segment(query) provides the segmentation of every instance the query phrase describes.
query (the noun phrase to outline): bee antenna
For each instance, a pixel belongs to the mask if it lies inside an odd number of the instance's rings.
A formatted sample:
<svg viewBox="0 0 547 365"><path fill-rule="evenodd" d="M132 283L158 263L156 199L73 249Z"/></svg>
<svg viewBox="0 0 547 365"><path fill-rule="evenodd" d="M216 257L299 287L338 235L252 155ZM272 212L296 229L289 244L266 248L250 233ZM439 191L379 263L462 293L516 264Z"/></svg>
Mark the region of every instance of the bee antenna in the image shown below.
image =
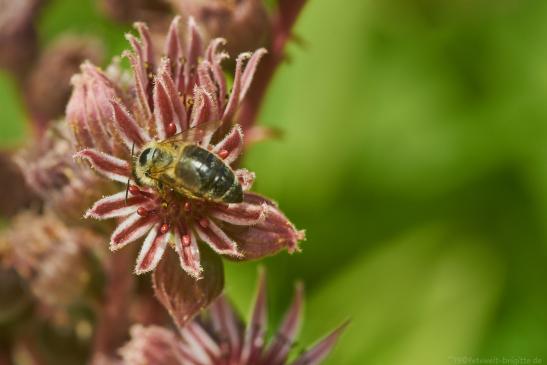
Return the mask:
<svg viewBox="0 0 547 365"><path fill-rule="evenodd" d="M128 195L130 183L130 177L129 177L126 185L125 198L125 205L127 205ZM133 160L134 152L135 143L132 144L131 153L131 161Z"/></svg>
<svg viewBox="0 0 547 365"><path fill-rule="evenodd" d="M125 205L127 205L128 196L130 183L130 179L129 177L126 185L125 198Z"/></svg>

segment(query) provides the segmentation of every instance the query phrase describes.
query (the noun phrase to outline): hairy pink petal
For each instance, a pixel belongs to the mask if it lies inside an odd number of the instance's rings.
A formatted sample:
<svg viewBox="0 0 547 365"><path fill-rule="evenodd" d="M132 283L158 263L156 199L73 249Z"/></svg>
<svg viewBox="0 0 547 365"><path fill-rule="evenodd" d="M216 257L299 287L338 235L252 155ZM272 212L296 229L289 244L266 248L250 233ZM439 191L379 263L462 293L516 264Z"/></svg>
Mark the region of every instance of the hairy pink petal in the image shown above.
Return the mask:
<svg viewBox="0 0 547 365"><path fill-rule="evenodd" d="M202 50L202 40L197 27L195 20L191 16L188 21L188 29L187 33L189 37L186 53L187 60L184 66L184 88L186 93L191 92L191 88L193 87L192 79L198 62L198 58L201 54Z"/></svg>
<svg viewBox="0 0 547 365"><path fill-rule="evenodd" d="M176 127L175 133L180 133L183 129L187 129L186 112L179 97L173 81L170 75L168 60L164 58L161 63L154 87L153 95L154 105L154 113L155 117L157 134L160 139L164 139L168 137L167 132L169 124L174 123Z"/></svg>
<svg viewBox="0 0 547 365"><path fill-rule="evenodd" d="M139 33L140 38L142 47L142 52L141 57L144 63L145 71L152 71L154 68L154 52L150 32L146 23L142 22L134 22L134 28L136 28Z"/></svg>
<svg viewBox="0 0 547 365"><path fill-rule="evenodd" d="M158 236L159 230L159 222L150 231L143 244L138 257L135 269L135 273L139 275L152 270L157 266L160 260L163 255L169 241L170 233L160 234Z"/></svg>
<svg viewBox="0 0 547 365"><path fill-rule="evenodd" d="M222 60L229 58L228 54L224 52L218 52L218 48L226 44L226 40L222 38L216 38L211 41L206 51L206 59L211 63L211 69L215 82L218 87L218 100L220 111L224 108L226 101L226 92L227 88L226 83L226 78L221 66Z"/></svg>
<svg viewBox="0 0 547 365"><path fill-rule="evenodd" d="M147 93L148 77L144 71L144 67L139 57L134 53L126 51L123 54L130 62L133 71L135 82L135 90L139 109L148 127L148 132L151 133L154 129L152 112L150 108L149 98ZM130 40L134 38L128 37Z"/></svg>
<svg viewBox="0 0 547 365"><path fill-rule="evenodd" d="M298 332L302 316L303 294L303 285L297 284L295 291L295 295L291 306L285 315L281 326L271 343L267 352L265 363L272 365L280 365L284 364Z"/></svg>
<svg viewBox="0 0 547 365"><path fill-rule="evenodd" d="M244 201L248 203L259 205L260 204L266 204L274 208L278 208L278 203L268 198L256 193L249 192L244 195Z"/></svg>
<svg viewBox="0 0 547 365"><path fill-rule="evenodd" d="M125 199L126 195L125 191L105 197L95 203L85 214L85 218L105 219L117 217L127 216L135 212L139 206L143 205L148 199L142 195L138 195L136 196L130 195Z"/></svg>
<svg viewBox="0 0 547 365"><path fill-rule="evenodd" d="M187 356L181 351L179 341L173 332L161 327L154 326L144 327L140 325L135 325L130 330L131 336L131 340L121 348L119 352L123 360L123 365L146 365L151 364L174 365L178 365L190 359L186 359Z"/></svg>
<svg viewBox="0 0 547 365"><path fill-rule="evenodd" d="M266 217L263 221L251 226L240 226L225 224L222 229L239 244L238 246L244 260L252 260L272 255L283 249L287 249L289 253L291 253L298 250L298 241L303 240L305 236L304 232L296 230L294 226L271 201L256 194L250 193L245 193L244 202L256 204L261 204L267 207Z"/></svg>
<svg viewBox="0 0 547 365"><path fill-rule="evenodd" d="M122 139L128 148L131 149L134 143L137 147L141 147L145 142L150 140L150 138L146 132L137 123L129 112L121 102L122 101L116 99L111 101L113 118L119 128L118 131Z"/></svg>
<svg viewBox="0 0 547 365"><path fill-rule="evenodd" d="M220 107L218 100L219 95L220 97L219 91L212 78L212 67L208 60L204 60L199 63L197 70L199 84L211 97L217 111ZM211 119L219 119L218 114Z"/></svg>
<svg viewBox="0 0 547 365"><path fill-rule="evenodd" d="M114 85L100 69L88 62L84 62L81 67L83 78L85 83L86 91L84 103L86 126L93 140L93 145L104 152L113 153L115 144L107 131L114 133L111 120L110 103L110 99L117 95Z"/></svg>
<svg viewBox="0 0 547 365"><path fill-rule="evenodd" d="M223 150L227 151L228 155L223 160L228 164L232 164L240 155L243 150L244 145L244 141L243 132L239 125L235 125L231 130L213 149L214 152L218 153Z"/></svg>
<svg viewBox="0 0 547 365"><path fill-rule="evenodd" d="M291 365L317 365L323 361L331 351L338 339L349 323L350 322L346 322L336 329L330 334L300 356Z"/></svg>
<svg viewBox="0 0 547 365"><path fill-rule="evenodd" d="M76 158L82 158L88 160L93 168L98 172L110 179L119 182L126 183L128 178L131 176L131 169L128 162L105 153L92 149L85 149L73 155Z"/></svg>
<svg viewBox="0 0 547 365"><path fill-rule="evenodd" d="M258 363L258 360L262 354L262 349L264 348L268 317L267 308L267 298L266 289L265 270L260 270L259 276L257 293L250 320L246 328L244 344L242 352L242 364L251 364Z"/></svg>
<svg viewBox="0 0 547 365"><path fill-rule="evenodd" d="M222 336L224 340L227 340L230 347L228 352L231 356L227 359L230 364L238 363L239 357L241 351L243 332L242 334L243 329L240 322L239 322L236 314L227 299L221 295L218 299L213 302L209 308L209 312L211 316L211 321L216 332Z"/></svg>
<svg viewBox="0 0 547 365"><path fill-rule="evenodd" d="M222 221L235 225L240 225L244 226L255 225L265 220L268 210L268 206L264 204L262 205L255 205L247 203L239 203L235 204L221 205L209 209L209 215Z"/></svg>
<svg viewBox="0 0 547 365"><path fill-rule="evenodd" d="M249 60L242 75L241 80L241 88L239 96L239 102L241 102L245 97L250 87L253 78L257 68L258 64L263 56L267 53L266 49L260 48L254 52L252 56Z"/></svg>
<svg viewBox="0 0 547 365"><path fill-rule="evenodd" d="M201 261L203 268L203 279L196 280L184 271L176 268L179 266L179 260L173 250L168 250L154 272L153 277L153 285L156 296L169 313L180 329L202 309L211 303L222 291L224 284L224 274L222 261L219 256L204 248L201 252Z"/></svg>
<svg viewBox="0 0 547 365"><path fill-rule="evenodd" d="M198 223L194 225L194 228L201 240L207 243L216 253L237 257L241 256L237 249L236 243L229 237L211 220L206 218L201 218Z"/></svg>
<svg viewBox="0 0 547 365"><path fill-rule="evenodd" d="M178 61L182 58L182 46L180 38L179 33L180 16L175 16L172 21L166 36L164 47L164 53L168 58L170 62L171 71L171 75L176 81L180 70L176 69L182 64Z"/></svg>
<svg viewBox="0 0 547 365"><path fill-rule="evenodd" d="M143 217L136 213L133 213L118 225L112 234L110 242L110 249L114 251L123 247L129 243L138 239L145 235L157 222L157 217L153 215Z"/></svg>
<svg viewBox="0 0 547 365"><path fill-rule="evenodd" d="M223 121L231 121L234 116L238 106L240 98L241 88L241 80L244 66L244 62L251 57L251 54L247 52L239 55L236 60L236 68L232 90L226 107L224 111L222 118Z"/></svg>
<svg viewBox="0 0 547 365"><path fill-rule="evenodd" d="M214 361L219 359L222 355L222 351L213 338L197 323L195 321L187 323L187 325L180 329L181 336L185 340L187 349L200 360L200 365L205 364L214 364Z"/></svg>
<svg viewBox="0 0 547 365"><path fill-rule="evenodd" d="M175 230L175 249L179 256L181 267L191 276L197 279L201 278L202 268L200 264L200 255L195 235L186 227L186 223L182 223Z"/></svg>
<svg viewBox="0 0 547 365"><path fill-rule="evenodd" d="M93 141L87 126L87 114L85 105L86 101L86 87L83 75L76 75L72 78L71 82L73 86L73 91L66 108L66 119L70 126L74 137L77 143L80 148L89 148L94 147Z"/></svg>
<svg viewBox="0 0 547 365"><path fill-rule="evenodd" d="M217 114L217 110L212 98L202 87L196 87L194 90L194 97L195 103L192 112L190 123L191 128L198 126L209 121L215 121L219 119L213 117ZM200 141L198 141L201 146L206 147L209 145L211 139L215 132L215 130L205 130L206 133L200 136Z"/></svg>
<svg viewBox="0 0 547 365"><path fill-rule="evenodd" d="M249 191L252 187L253 184L256 177L255 173L249 171L249 170L242 168L243 169L238 169L234 171L235 175L238 179L242 187L242 190L245 192Z"/></svg>

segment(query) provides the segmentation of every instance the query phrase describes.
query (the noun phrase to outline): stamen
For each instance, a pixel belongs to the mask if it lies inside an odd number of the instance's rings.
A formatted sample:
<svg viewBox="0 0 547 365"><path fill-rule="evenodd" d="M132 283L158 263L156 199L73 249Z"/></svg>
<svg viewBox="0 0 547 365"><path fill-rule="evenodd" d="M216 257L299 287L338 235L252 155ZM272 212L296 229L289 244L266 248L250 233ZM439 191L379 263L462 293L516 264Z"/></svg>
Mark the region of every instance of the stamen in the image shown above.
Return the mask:
<svg viewBox="0 0 547 365"><path fill-rule="evenodd" d="M218 154L221 159L225 159L229 154L229 151L225 149L222 149Z"/></svg>
<svg viewBox="0 0 547 365"><path fill-rule="evenodd" d="M207 228L209 224L208 220L205 218L201 218L199 222L200 226L204 227L202 228Z"/></svg>
<svg viewBox="0 0 547 365"><path fill-rule="evenodd" d="M160 233L162 234L166 234L169 230L169 224L165 223L161 225L160 229Z"/></svg>
<svg viewBox="0 0 547 365"><path fill-rule="evenodd" d="M186 234L182 236L182 240L183 246L189 246L191 242L191 238L190 235Z"/></svg>
<svg viewBox="0 0 547 365"><path fill-rule="evenodd" d="M149 213L149 212L146 208L142 207L139 207L137 210L137 214L141 216L142 217L146 217Z"/></svg>
<svg viewBox="0 0 547 365"><path fill-rule="evenodd" d="M177 129L175 124L173 123L169 123L166 130L167 134L169 137L174 135L175 134Z"/></svg>

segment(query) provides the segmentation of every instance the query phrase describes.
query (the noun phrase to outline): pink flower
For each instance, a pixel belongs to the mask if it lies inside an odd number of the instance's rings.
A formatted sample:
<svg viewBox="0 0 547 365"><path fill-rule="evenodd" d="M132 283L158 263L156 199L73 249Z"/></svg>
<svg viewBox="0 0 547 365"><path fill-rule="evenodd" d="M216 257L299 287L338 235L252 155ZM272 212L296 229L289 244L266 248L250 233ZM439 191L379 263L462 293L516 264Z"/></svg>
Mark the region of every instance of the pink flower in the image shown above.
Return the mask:
<svg viewBox="0 0 547 365"><path fill-rule="evenodd" d="M111 237L110 246L113 251L145 236L134 271L138 274L154 270L169 244L178 253L181 267L191 276L199 278L201 273L199 241L205 243L218 253L237 260L255 259L276 253L285 248L290 252L298 250L297 242L305 237L303 232L297 230L272 201L249 191L255 178L254 174L235 165L243 149L244 143L243 131L237 124L232 126L239 104L245 97L260 59L265 53L264 49L238 55L232 90L228 97L227 81L221 67L221 61L229 56L219 50L224 41L215 38L203 52L201 38L194 22L190 18L185 49L178 34L178 17L173 20L165 41L162 59L157 60L147 27L141 23L136 25L141 39L127 35L134 51L125 53L132 66L133 80L128 82L119 68L109 74L88 63L82 65L82 73L73 79L74 90L67 108L67 118L77 142L82 149L75 157L87 160L96 171L110 179L124 184L123 190L98 201L84 215L89 218L102 219L117 218L120 222ZM154 188L138 186L132 172L131 151L134 146L136 156L144 144L152 140L161 141L185 130L218 120L223 121L220 130L202 134L196 133L192 142L214 153L233 169L243 189L243 203L224 204L182 196L172 191L161 193ZM131 181L127 201L125 185Z"/></svg>
<svg viewBox="0 0 547 365"><path fill-rule="evenodd" d="M167 365L200 365L204 364L215 365L286 365L310 365L319 364L330 352L347 324L345 323L309 349L305 351L294 360L289 363L288 358L297 337L302 315L303 291L301 284L297 286L294 299L275 335L268 341L266 334L267 330L267 308L265 275L261 275L257 294L250 322L245 326L225 296L220 296L209 308L206 316L194 320L179 328L180 336L170 330L157 326L144 327L140 325L132 326L131 339L120 351L124 365L162 364Z"/></svg>

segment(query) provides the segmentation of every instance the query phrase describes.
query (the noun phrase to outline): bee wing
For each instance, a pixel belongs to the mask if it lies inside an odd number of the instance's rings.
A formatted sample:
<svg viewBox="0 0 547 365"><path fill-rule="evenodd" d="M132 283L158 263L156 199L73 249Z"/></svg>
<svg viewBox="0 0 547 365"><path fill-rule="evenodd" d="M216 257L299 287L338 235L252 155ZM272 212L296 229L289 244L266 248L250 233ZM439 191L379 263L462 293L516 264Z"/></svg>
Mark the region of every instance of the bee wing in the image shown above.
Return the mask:
<svg viewBox="0 0 547 365"><path fill-rule="evenodd" d="M222 125L223 121L221 120L217 120L204 123L188 129L172 136L164 140L159 142L159 144L177 144L183 142L193 143L200 144L208 144L209 140L216 130Z"/></svg>

